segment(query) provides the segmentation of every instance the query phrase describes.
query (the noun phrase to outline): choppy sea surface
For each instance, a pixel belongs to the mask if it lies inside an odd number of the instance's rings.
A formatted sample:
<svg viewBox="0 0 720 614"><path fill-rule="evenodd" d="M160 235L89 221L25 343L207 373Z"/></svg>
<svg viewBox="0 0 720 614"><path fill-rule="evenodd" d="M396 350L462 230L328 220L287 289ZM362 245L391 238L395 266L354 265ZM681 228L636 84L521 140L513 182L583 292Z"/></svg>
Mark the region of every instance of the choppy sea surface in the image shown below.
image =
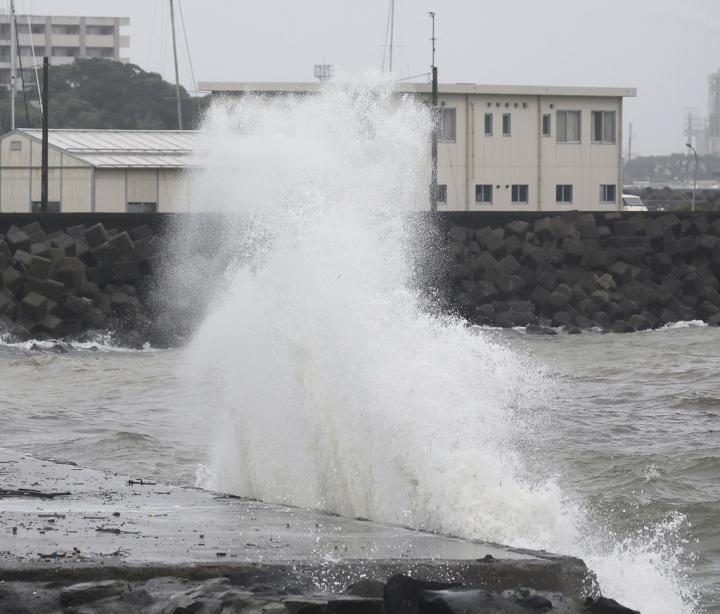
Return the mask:
<svg viewBox="0 0 720 614"><path fill-rule="evenodd" d="M530 430L518 444L518 453L540 477L554 476L567 494L586 508L623 543L623 538L653 540L653 535L642 535L662 523L675 522L676 534L662 538L683 541L686 555L679 563L700 595L698 611L720 613L720 364L720 330L691 325L658 331L622 335L593 333L580 335L530 336L519 332L482 330L477 332L542 365L553 382L552 400L533 417ZM3 425L0 446L43 456L71 460L88 467L182 484L195 485L211 461L218 417L210 393L188 379L184 350L128 351L87 344L63 354L33 350L27 345L0 345L0 407Z"/></svg>

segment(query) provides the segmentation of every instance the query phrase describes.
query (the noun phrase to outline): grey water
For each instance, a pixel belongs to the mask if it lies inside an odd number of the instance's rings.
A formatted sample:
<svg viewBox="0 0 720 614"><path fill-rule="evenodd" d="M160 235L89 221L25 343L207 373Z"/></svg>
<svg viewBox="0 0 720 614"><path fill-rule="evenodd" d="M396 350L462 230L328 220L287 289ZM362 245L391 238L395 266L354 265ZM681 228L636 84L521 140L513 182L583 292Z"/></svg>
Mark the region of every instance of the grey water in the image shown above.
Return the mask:
<svg viewBox="0 0 720 614"><path fill-rule="evenodd" d="M720 365L720 330L697 326L623 335L597 333L536 337L512 331L475 331L541 366L552 384L541 408L536 408L516 446L530 479L554 478L567 496L607 533L607 552L593 562L602 565L637 565L638 553L647 555L647 565L671 564L673 581L681 584L686 598L697 590L698 597L687 611L720 613ZM126 351L101 346L76 348L66 354L32 351L26 346L0 345L0 408L2 419L0 446L47 457L69 460L93 468L187 485L202 483L212 459L217 417L212 394L187 377L184 350Z"/></svg>

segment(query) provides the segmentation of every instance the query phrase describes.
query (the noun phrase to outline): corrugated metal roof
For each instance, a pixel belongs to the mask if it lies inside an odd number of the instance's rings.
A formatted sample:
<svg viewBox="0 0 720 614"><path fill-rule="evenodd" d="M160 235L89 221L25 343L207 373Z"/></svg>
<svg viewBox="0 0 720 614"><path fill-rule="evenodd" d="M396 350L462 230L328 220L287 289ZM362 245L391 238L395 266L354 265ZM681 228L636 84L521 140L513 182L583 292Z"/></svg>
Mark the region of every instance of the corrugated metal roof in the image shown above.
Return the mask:
<svg viewBox="0 0 720 614"><path fill-rule="evenodd" d="M48 131L49 145L77 158L95 167L118 168L181 168L188 167L190 163L188 157L193 149L196 131L124 130L81 130L65 129ZM18 129L19 132L38 140L42 140L42 131L35 129Z"/></svg>

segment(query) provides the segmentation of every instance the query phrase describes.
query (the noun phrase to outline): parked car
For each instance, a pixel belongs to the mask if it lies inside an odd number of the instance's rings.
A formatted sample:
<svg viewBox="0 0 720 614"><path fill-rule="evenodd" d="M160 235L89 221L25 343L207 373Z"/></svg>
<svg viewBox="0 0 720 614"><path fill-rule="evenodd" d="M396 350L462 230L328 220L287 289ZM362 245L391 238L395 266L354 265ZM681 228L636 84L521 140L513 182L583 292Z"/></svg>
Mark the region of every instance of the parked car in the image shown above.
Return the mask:
<svg viewBox="0 0 720 614"><path fill-rule="evenodd" d="M623 211L648 211L647 207L639 196L628 194L623 194L622 197Z"/></svg>

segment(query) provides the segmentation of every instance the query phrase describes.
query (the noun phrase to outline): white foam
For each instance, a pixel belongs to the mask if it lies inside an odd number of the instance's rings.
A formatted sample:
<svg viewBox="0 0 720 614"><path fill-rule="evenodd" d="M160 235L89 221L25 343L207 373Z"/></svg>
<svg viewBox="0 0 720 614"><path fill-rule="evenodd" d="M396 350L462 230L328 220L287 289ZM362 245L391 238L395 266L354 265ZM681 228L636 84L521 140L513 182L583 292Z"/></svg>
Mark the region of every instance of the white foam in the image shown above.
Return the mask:
<svg viewBox="0 0 720 614"><path fill-rule="evenodd" d="M394 98L386 89L328 87L318 97L263 100L255 98L215 106L209 114L201 147L203 171L193 180L193 200L200 209L249 216L254 221L227 233L223 250L237 254L220 283L206 293L213 299L207 316L187 352L189 374L212 382L217 396L208 400L219 436L207 486L244 495L527 547L543 548L581 556L596 569L602 588L628 605L658 614L690 613L673 537L662 526L649 538L606 540L607 535L554 481L523 464L523 445L543 446L542 433L529 431L527 417L552 399L552 389L540 366L509 349L503 340L455 318L431 316L411 282L416 228L399 212L425 205L427 198L429 113L414 101Z"/></svg>

